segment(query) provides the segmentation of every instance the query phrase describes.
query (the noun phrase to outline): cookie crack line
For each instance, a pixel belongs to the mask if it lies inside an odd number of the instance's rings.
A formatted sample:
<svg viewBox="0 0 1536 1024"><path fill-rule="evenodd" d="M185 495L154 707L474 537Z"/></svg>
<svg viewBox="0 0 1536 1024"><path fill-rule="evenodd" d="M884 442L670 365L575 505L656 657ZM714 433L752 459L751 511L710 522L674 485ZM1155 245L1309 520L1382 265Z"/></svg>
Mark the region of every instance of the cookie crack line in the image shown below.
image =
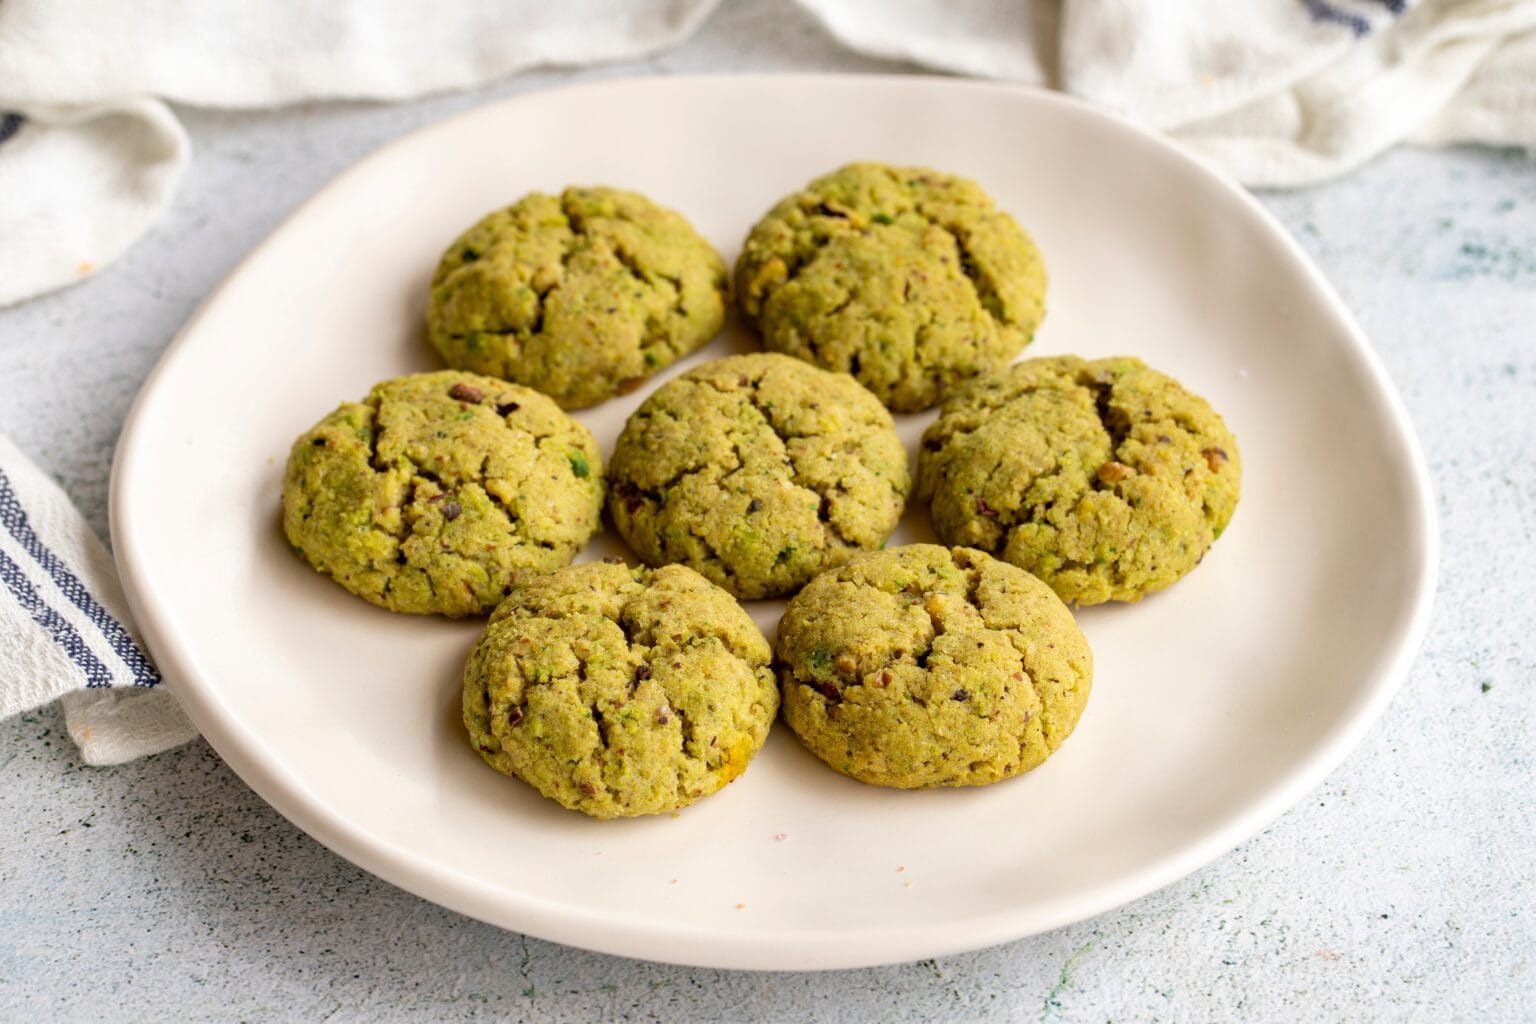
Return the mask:
<svg viewBox="0 0 1536 1024"><path fill-rule="evenodd" d="M470 335L489 335L502 337L515 336L523 333L523 328L491 328L487 327L471 330L447 332L448 337L461 341Z"/></svg>
<svg viewBox="0 0 1536 1024"><path fill-rule="evenodd" d="M607 730L604 716L598 704L598 700L594 698L588 705L590 715L597 729L599 744L605 753L609 752L611 740ZM571 652L576 664L576 682L578 691L586 690L590 681L588 660L572 645Z"/></svg>
<svg viewBox="0 0 1536 1024"><path fill-rule="evenodd" d="M669 316L679 321L687 321L687 310L684 300L682 278L656 270L655 276L670 285L673 291L673 299L667 311L660 316L648 316L640 340L640 349L654 348L667 342L667 326L664 319ZM677 345L668 344L664 346L669 353L676 354Z"/></svg>
<svg viewBox="0 0 1536 1024"><path fill-rule="evenodd" d="M410 496L413 502L417 478L426 480L435 484L447 495L452 494L456 495L468 486L476 486L485 497L489 505L501 513L508 525L521 540L540 546L546 546L549 542L531 537L523 527L523 520L503 499L486 487L487 480L481 473L456 485L450 485L436 472L406 460L413 473Z"/></svg>
<svg viewBox="0 0 1536 1024"><path fill-rule="evenodd" d="M780 559L771 566L757 564L757 553L734 543L711 510L724 503L738 514L756 513L776 501L793 526L794 547L819 560L872 546L848 514L851 508L893 518L909 487L905 465L895 465L896 477L878 481L869 459L906 462L890 421L872 397L863 396L874 408L857 417L843 416L838 393L813 392L808 400L793 387L780 392L778 372L790 365L809 373L823 373L783 356L769 356L784 365L743 362L738 370L722 364L718 373L696 371L673 382L688 413L643 408L627 425L613 462L610 510L625 531L659 512L671 516L661 537L643 539L647 551L659 546L665 558L707 568L706 575L731 589L731 581L749 580L759 569L780 586L804 570L804 560L784 568L791 549L780 546ZM714 455L706 461L656 466L655 470L671 473L665 481L646 480L640 469L644 456L666 446L685 458L690 445L658 444L659 433L703 434L709 423ZM875 419L867 431L885 431L872 442L861 421ZM789 382L803 388L803 378L791 375Z"/></svg>
<svg viewBox="0 0 1536 1024"><path fill-rule="evenodd" d="M1121 448L1130 435L1130 424L1127 418L1116 412L1112 406L1114 386L1112 382L1107 382L1079 376L1077 383L1091 393L1094 401L1096 415L1105 433L1109 438L1112 455L1118 460Z"/></svg>
<svg viewBox="0 0 1536 1024"><path fill-rule="evenodd" d="M1023 646L1023 637L1011 630L1009 640L1019 658L1020 666L1018 682L1022 683L1040 709L1039 720L1043 738L1048 741L1051 731L1048 716L1049 706L1042 695L1040 688L1036 681L1036 674L1030 665L1027 654ZM1022 731L1019 737L1019 743L1022 749L1027 740L1029 726L1036 717L1026 709L1021 723Z"/></svg>
<svg viewBox="0 0 1536 1024"><path fill-rule="evenodd" d="M370 411L368 465L378 474L389 473L389 467L381 464L380 448L383 431L381 419L382 399L374 394L370 394L363 403Z"/></svg>
<svg viewBox="0 0 1536 1024"><path fill-rule="evenodd" d="M965 280L979 308L994 326L1015 327L1017 322L1006 315L1003 302L996 286L979 266L969 243L969 233L954 223L936 218L927 211L922 203L917 203L908 211L920 217L926 227L941 231L955 243L959 273ZM763 288L754 320L762 315L762 308L776 292L797 278L803 269L817 259L828 246L851 234L868 234L872 228L855 226L846 214L835 217L827 213L820 213L824 217L841 221L850 226L839 230L811 231L808 251L773 255L786 266L783 280ZM826 315L835 315L855 299L851 293L849 298ZM819 215L820 206L803 211L807 217ZM805 341L815 356L815 338L806 337Z"/></svg>
<svg viewBox="0 0 1536 1024"><path fill-rule="evenodd" d="M745 401L783 447L785 456L791 470L791 479L796 486L815 494L819 498L826 496L822 493L801 483L801 471L789 445L792 440L809 438L814 435L786 433L765 408L758 395L759 382L754 381L750 389L745 392ZM739 439L732 439L740 463L742 446Z"/></svg>
<svg viewBox="0 0 1536 1024"><path fill-rule="evenodd" d="M686 309L683 299L683 281L681 276L668 274L659 270L655 272L657 277L666 282L672 287L675 298L670 308L673 313L680 318L686 318Z"/></svg>
<svg viewBox="0 0 1536 1024"><path fill-rule="evenodd" d="M628 649L632 652L643 650L647 655L654 646L641 643L638 637L636 628L629 616L632 600L626 600L614 620L625 639ZM644 675L649 678L649 667ZM648 659L643 659L644 663L648 666Z"/></svg>
<svg viewBox="0 0 1536 1024"><path fill-rule="evenodd" d="M605 760L614 752L611 733L611 726L599 706L599 702L595 699L589 706L589 712L596 728L598 743ZM580 681L585 682L585 671L580 673Z"/></svg>
<svg viewBox="0 0 1536 1024"><path fill-rule="evenodd" d="M572 235L571 243L563 247L561 261L563 271L576 253L585 248L604 243L620 264L641 284L652 285L649 277L642 271L633 255L624 250L617 240L591 233L588 229L588 218L577 210L564 193L560 198L561 212ZM619 215L604 218L600 215L599 219L605 219L635 226L648 237L652 236L632 219Z"/></svg>
<svg viewBox="0 0 1536 1024"><path fill-rule="evenodd" d="M689 752L691 747L697 748L696 726L691 717L685 710L672 704L669 699L668 703L679 722L681 749L685 756L699 763L705 763L703 756Z"/></svg>
<svg viewBox="0 0 1536 1024"><path fill-rule="evenodd" d="M823 527L825 533L829 535L837 543L853 549L859 549L863 546L847 535L836 521L830 518L830 512L828 518L819 520ZM827 500L824 495L823 500Z"/></svg>
<svg viewBox="0 0 1536 1024"><path fill-rule="evenodd" d="M712 380L706 382L709 387L724 395L740 394L782 446L790 469L790 481L792 485L824 501L830 499L830 493L839 490L836 486L824 491L806 483L801 469L791 450L790 441L812 439L822 435L811 433L788 433L774 418L770 411L771 406L766 407L760 397L761 379L748 378L748 386L738 393L718 387ZM742 464L742 443L733 435L732 444L737 456L738 465Z"/></svg>
<svg viewBox="0 0 1536 1024"><path fill-rule="evenodd" d="M825 195L802 190L803 200L793 208L805 218L810 245L803 254L797 247L786 254L775 253L769 258L779 260L785 267L784 279L764 288L757 303L757 312L748 311L750 317L755 320L761 315L762 308L773 294L796 278L803 268L814 261L833 242L853 234L870 234L876 222L861 225L855 222L848 211L832 206ZM923 219L926 225L944 227L933 220L920 203L904 196L904 201L896 210L897 214L912 213ZM817 230L810 221L817 216L844 226L836 229ZM884 167L879 170L891 184L902 186L902 178L894 173L894 168Z"/></svg>
<svg viewBox="0 0 1536 1024"><path fill-rule="evenodd" d="M1023 686L1040 706L1042 727L1044 723L1046 704L1035 681L1035 674L1030 666L1026 653L1020 646L1022 639L1015 630L1010 630L1008 638L1019 658L1020 667L1012 681ZM1034 718L1033 714L1026 710L1021 724L1026 727Z"/></svg>
<svg viewBox="0 0 1536 1024"><path fill-rule="evenodd" d="M532 325L527 328L483 328L474 330L454 331L445 332L445 337L468 347L470 337L488 336L512 340L508 346L507 359L515 356L518 346L537 336L542 332L543 316L543 297L538 295L536 312ZM505 360L501 359L495 375L505 377L506 369Z"/></svg>
<svg viewBox="0 0 1536 1024"><path fill-rule="evenodd" d="M730 581L734 583L739 581L738 575L731 563L726 560L708 537L694 529L689 529L688 534L692 537L704 548L708 558L719 566L723 575Z"/></svg>
<svg viewBox="0 0 1536 1024"><path fill-rule="evenodd" d="M640 262L637 257L618 242L610 242L609 248L617 263L621 265L635 282L647 288L654 288L654 283L649 272L640 266Z"/></svg>
<svg viewBox="0 0 1536 1024"><path fill-rule="evenodd" d="M830 494L805 483L801 472L789 448L789 441L816 437L811 434L789 434L784 432L764 410L756 395L756 381L749 392L734 391L717 386L715 382L707 380L698 380L698 382L724 396L745 395L745 401L785 448L785 456L791 470L789 482L797 488L820 499L828 499ZM686 478L723 468L716 464L706 462L682 468L660 483L645 487L626 479L616 482L621 487L630 489L660 504L665 503L661 492L673 490ZM745 447L733 429L728 434L736 464L726 470L718 479L722 480L741 469L744 464L743 455ZM834 486L830 491L834 492L840 489Z"/></svg>
<svg viewBox="0 0 1536 1024"><path fill-rule="evenodd" d="M992 508L985 500L984 493L989 491L998 474L1005 469L1004 453L999 453L999 457L983 483L976 498L976 510L978 514L993 521L999 527L1000 533L995 546L999 551L1005 544L1010 531L1018 523L1015 512L1006 507L1000 510ZM1005 506L1013 503L1005 501Z"/></svg>
<svg viewBox="0 0 1536 1024"><path fill-rule="evenodd" d="M941 618L936 612L930 601L931 596L935 596L932 592L925 589L922 593L920 603L929 620L929 624L932 635L926 639L930 649L934 640L945 634L946 628ZM926 664L920 666L926 670Z"/></svg>
<svg viewBox="0 0 1536 1024"><path fill-rule="evenodd" d="M820 680L812 676L808 678L803 677L799 669L785 663L782 667L782 678L784 683L797 685L815 692L830 704L840 704L844 700L842 688L830 680ZM858 681L848 681L845 685L859 685Z"/></svg>
<svg viewBox="0 0 1536 1024"><path fill-rule="evenodd" d="M627 478L613 480L615 493L624 496L631 493L644 496L660 506L665 504L665 492L674 491L684 480L718 467L706 463L684 467L662 481L652 486L643 486ZM737 455L739 467L739 449Z"/></svg>
<svg viewBox="0 0 1536 1024"><path fill-rule="evenodd" d="M587 219L585 215L577 211L576 206L569 198L569 189L559 197L559 204L562 215L575 240L589 241L594 237L587 232ZM576 247L568 245L568 250ZM613 218L622 220L624 218Z"/></svg>
<svg viewBox="0 0 1536 1024"><path fill-rule="evenodd" d="M789 482L793 487L817 498L821 510L827 509L833 494L839 493L848 494L847 488L837 483L823 490L806 482L804 475L790 448L790 440L814 438L814 434L786 434L764 408L758 396L760 381L753 381L751 389L747 393L746 401L783 446L790 471ZM858 549L861 545L849 538L828 514L823 516L819 510L818 517L824 539ZM737 454L738 465L742 462L742 444L733 436L732 444Z"/></svg>
<svg viewBox="0 0 1536 1024"><path fill-rule="evenodd" d="M955 242L959 263L958 270L968 283L979 307L991 323L1000 327L1016 327L1015 321L1003 315L1003 303L995 285L987 282L976 264L974 254L968 245L968 235L957 229L955 225L929 218L924 214L930 225L948 235Z"/></svg>
<svg viewBox="0 0 1536 1024"><path fill-rule="evenodd" d="M947 553L952 566L961 572L966 582L965 600L984 619L983 610L978 597L980 582L980 569L966 556L957 557L952 547Z"/></svg>

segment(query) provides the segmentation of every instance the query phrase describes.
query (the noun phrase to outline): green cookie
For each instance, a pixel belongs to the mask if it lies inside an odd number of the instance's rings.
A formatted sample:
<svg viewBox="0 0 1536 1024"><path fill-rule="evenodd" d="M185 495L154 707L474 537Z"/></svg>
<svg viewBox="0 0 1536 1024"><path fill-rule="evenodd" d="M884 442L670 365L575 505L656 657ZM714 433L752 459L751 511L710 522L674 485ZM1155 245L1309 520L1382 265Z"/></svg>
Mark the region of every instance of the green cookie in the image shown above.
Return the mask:
<svg viewBox="0 0 1536 1024"><path fill-rule="evenodd" d="M446 250L433 277L428 319L429 339L450 366L516 381L543 391L567 409L588 406L638 385L653 373L708 342L722 327L727 287L724 264L718 253L678 214L636 194L608 188L568 188L558 197L535 192L477 222Z"/></svg>
<svg viewBox="0 0 1536 1024"><path fill-rule="evenodd" d="M866 783L903 788L985 785L1028 771L1045 761L1072 733L1088 699L1092 678L1092 653L1065 605L1042 582L1020 569L973 550L919 544L864 554L818 577L790 601L779 627L776 654L786 721L812 752L838 771Z"/></svg>
<svg viewBox="0 0 1536 1024"><path fill-rule="evenodd" d="M499 607L469 657L463 677L463 717L473 745L495 770L521 779L561 805L600 819L669 812L717 791L741 774L767 737L779 705L768 644L736 600L684 566L652 570L608 563L587 563L562 569L522 584Z"/></svg>
<svg viewBox="0 0 1536 1024"><path fill-rule="evenodd" d="M351 592L391 611L460 616L491 612L524 572L549 570L568 563L599 526L604 490L600 454L591 433L542 395L523 386L467 373L440 371L381 382L359 403L344 403L294 443L287 464L282 496L284 530L295 551Z"/></svg>
<svg viewBox="0 0 1536 1024"><path fill-rule="evenodd" d="M1045 271L1034 244L1017 223L972 181L931 170L857 162L830 173L780 201L750 232L735 270L737 293L744 313L755 323L767 347L855 377L894 411L913 411L933 405L958 383L1006 363L1029 343L1044 314Z"/></svg>
<svg viewBox="0 0 1536 1024"><path fill-rule="evenodd" d="M619 533L647 564L685 563L740 598L754 599L792 592L816 574L859 551L879 547L897 526L910 486L907 456L887 410L851 377L827 372L781 354L755 353L710 362L664 384L630 417L618 441L610 464L610 514Z"/></svg>
<svg viewBox="0 0 1536 1024"><path fill-rule="evenodd" d="M982 380L949 401L924 435L919 460L918 497L927 503L935 530L945 542L982 548L1041 577L1067 602L1086 605L1112 600L1133 601L1172 584L1194 568L1232 517L1239 497L1240 463L1236 440L1208 402L1133 357L1087 360L1069 356L1029 360Z"/></svg>

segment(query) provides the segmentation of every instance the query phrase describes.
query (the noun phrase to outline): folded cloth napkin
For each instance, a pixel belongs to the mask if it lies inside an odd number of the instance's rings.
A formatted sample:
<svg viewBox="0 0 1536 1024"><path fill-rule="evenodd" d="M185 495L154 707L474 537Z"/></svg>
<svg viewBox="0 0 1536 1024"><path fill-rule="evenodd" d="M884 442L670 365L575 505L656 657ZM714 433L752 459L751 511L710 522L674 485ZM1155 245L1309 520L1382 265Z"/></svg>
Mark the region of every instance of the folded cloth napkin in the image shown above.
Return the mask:
<svg viewBox="0 0 1536 1024"><path fill-rule="evenodd" d="M173 747L197 734L170 694L160 687L160 677L131 626L111 558L64 493L7 440L0 436L0 719L63 697L67 730L89 765L115 764Z"/></svg>
<svg viewBox="0 0 1536 1024"><path fill-rule="evenodd" d="M127 5L98 0L0 0L0 305L69 284L109 263L152 226L170 203L191 154L186 136L167 103L255 109L317 98L394 99L479 85L536 65L577 65L637 57L681 42L706 20L721 0L439 0L431 5L272 0L259 4L150 0ZM1174 4L1108 0L793 0L850 49L948 71L1062 88L1170 133L1240 180L1253 185L1297 185L1338 175L1401 141L1536 146L1536 1L1520 0L1189 0ZM9 489L0 544L4 636L0 638L0 716L69 692L67 719L89 762L119 760L171 745L193 734L133 639L109 559L61 494L8 444L0 443L0 472Z"/></svg>

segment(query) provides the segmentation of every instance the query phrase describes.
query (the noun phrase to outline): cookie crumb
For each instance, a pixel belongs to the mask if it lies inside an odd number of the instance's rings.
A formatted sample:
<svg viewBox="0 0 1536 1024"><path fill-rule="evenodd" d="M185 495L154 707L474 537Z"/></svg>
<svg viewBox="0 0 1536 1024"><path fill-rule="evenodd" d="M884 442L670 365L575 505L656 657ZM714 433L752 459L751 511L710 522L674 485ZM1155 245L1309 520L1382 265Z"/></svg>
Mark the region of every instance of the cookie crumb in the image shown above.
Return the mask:
<svg viewBox="0 0 1536 1024"><path fill-rule="evenodd" d="M786 841L788 837L787 833L783 832L777 832L774 837L775 841L781 842Z"/></svg>

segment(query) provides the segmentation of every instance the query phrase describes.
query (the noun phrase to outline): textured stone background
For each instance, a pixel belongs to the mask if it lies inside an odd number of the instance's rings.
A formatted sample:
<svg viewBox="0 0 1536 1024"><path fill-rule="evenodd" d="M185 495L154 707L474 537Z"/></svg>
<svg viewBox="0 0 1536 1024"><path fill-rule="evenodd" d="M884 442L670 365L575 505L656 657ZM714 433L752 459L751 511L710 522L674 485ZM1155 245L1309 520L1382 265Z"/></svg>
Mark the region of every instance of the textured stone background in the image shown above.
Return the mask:
<svg viewBox="0 0 1536 1024"><path fill-rule="evenodd" d="M1195 876L1118 911L1068 929L976 953L890 968L815 974L758 974L676 968L580 952L502 932L419 901L330 854L264 805L202 743L114 770L82 768L52 708L0 724L0 1019L287 1019L604 1021L1259 1020L1529 1021L1536 1018L1536 597L1529 581L1536 559L1536 163L1521 153L1397 151L1336 185L1261 197L1318 261L1362 322L1406 399L1434 473L1444 540L1442 580L1428 641L1400 695L1359 748L1325 785L1264 833ZM585 73L532 73L493 90L397 106L327 105L266 114L185 113L198 152L181 197L166 223L119 264L76 288L0 312L0 428L54 473L101 531L112 447L130 401L164 345L206 292L295 205L357 158L402 133L493 97L601 75L718 70L906 70L846 54L804 18L770 0L741 0L725 7L688 46L657 59Z"/></svg>

